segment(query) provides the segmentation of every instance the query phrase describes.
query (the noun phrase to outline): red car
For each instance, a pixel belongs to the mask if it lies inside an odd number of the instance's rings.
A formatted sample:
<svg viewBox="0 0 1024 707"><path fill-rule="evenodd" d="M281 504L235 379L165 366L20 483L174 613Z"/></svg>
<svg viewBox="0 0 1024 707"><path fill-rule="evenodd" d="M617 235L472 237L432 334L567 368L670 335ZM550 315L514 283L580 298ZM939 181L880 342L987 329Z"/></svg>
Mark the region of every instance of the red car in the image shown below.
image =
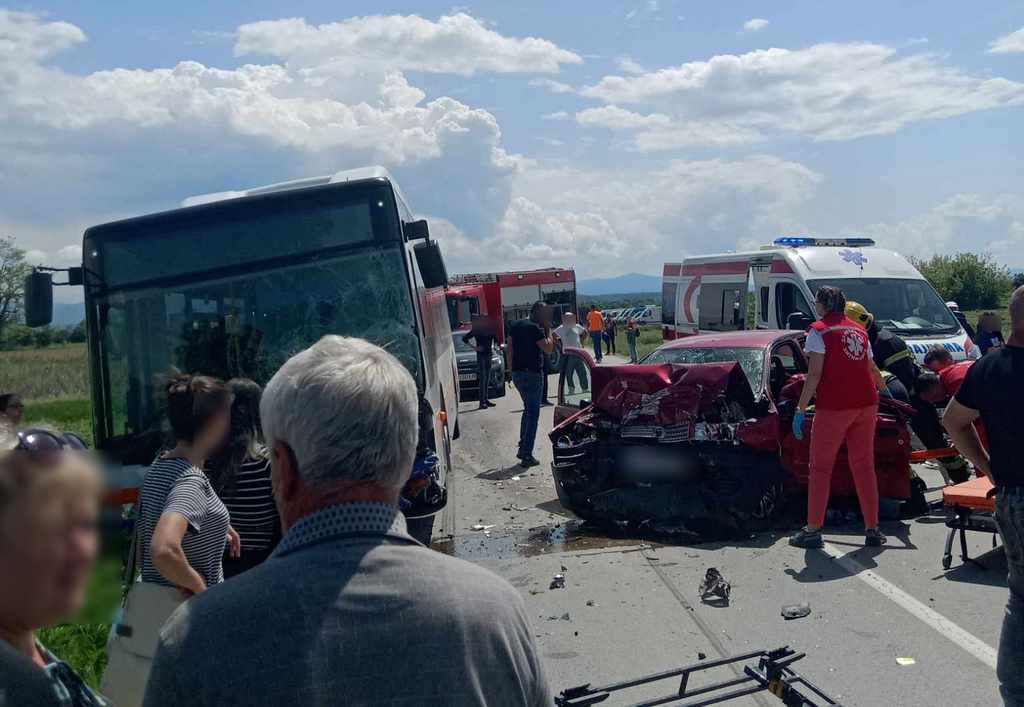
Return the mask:
<svg viewBox="0 0 1024 707"><path fill-rule="evenodd" d="M798 495L808 486L809 430L814 413L808 413L803 441L793 437L790 426L807 367L803 349L805 332L756 330L704 334L668 342L636 365L596 365L588 352L568 348L559 386L552 433L554 482L562 505L584 518L701 535L730 530L755 530L769 526L789 496ZM876 470L881 496L902 499L910 497L910 437L906 422L912 408L884 398L879 411L876 444ZM832 481L832 498L856 495L844 450L840 451Z"/></svg>

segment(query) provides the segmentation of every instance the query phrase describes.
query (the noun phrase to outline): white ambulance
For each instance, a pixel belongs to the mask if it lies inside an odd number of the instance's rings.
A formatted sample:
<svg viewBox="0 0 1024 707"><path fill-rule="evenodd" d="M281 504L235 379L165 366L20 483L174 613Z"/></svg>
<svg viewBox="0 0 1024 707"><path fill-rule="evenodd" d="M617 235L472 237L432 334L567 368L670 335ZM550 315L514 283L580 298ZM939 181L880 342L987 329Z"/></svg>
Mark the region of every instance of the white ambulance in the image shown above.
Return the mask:
<svg viewBox="0 0 1024 707"><path fill-rule="evenodd" d="M701 332L752 329L804 329L815 317L814 294L823 284L841 287L848 300L858 301L874 314L877 324L901 336L920 361L931 346L940 345L950 351L957 360L980 357L980 353L943 300L906 258L892 251L877 247L869 238L836 238L784 237L757 251L698 256L664 265L662 318L664 338L672 339Z"/></svg>

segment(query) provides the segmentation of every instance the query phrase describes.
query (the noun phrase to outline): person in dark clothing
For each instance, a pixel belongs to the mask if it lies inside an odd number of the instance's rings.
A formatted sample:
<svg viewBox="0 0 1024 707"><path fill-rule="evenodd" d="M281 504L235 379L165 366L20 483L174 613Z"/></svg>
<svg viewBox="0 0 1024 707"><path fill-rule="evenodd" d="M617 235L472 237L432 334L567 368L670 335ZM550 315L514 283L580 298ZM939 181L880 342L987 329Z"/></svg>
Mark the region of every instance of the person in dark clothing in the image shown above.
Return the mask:
<svg viewBox="0 0 1024 707"><path fill-rule="evenodd" d="M1002 325L1002 321L998 316L991 312L986 312L979 317L978 324L977 338L975 339L983 356L990 350L1004 346L1005 342L1001 331Z"/></svg>
<svg viewBox="0 0 1024 707"><path fill-rule="evenodd" d="M606 328L605 333L606 337L606 341L608 348L607 353L614 354L616 353L616 344L615 340L617 331L617 327L614 318L609 317L606 322Z"/></svg>
<svg viewBox="0 0 1024 707"><path fill-rule="evenodd" d="M495 340L494 327L490 319L479 314L473 314L471 328L463 338L463 342L474 347L477 359L479 394L479 408L484 409L495 406L489 400L489 388L493 346Z"/></svg>
<svg viewBox="0 0 1024 707"><path fill-rule="evenodd" d="M996 672L1005 705L1017 707L1024 705L1024 624L1024 465L1021 461L1021 453L1024 448L1024 317L1024 287L1019 287L1011 295L1010 308L1012 333L1006 345L984 356L972 365L944 415L943 422L955 445L980 471L992 479L995 489L995 517L1003 543L1008 567L1009 600L1005 611L999 646ZM980 416L988 436L988 451L983 447L973 424Z"/></svg>
<svg viewBox="0 0 1024 707"><path fill-rule="evenodd" d="M205 469L215 489L228 511L232 525L240 537L240 554L234 557L226 548L223 559L223 572L226 580L258 565L267 559L276 547L281 537L281 525L271 486L271 468L269 452L263 444L263 436L259 413L262 390L256 382L242 377L228 380L227 385L234 397L231 409L230 426L225 446L207 462Z"/></svg>
<svg viewBox="0 0 1024 707"><path fill-rule="evenodd" d="M531 307L530 319L515 321L508 329L508 344L510 352L512 379L523 400L523 408L517 457L524 468L536 466L540 463L532 454L537 431L544 386L546 355L552 352L554 344L550 334L550 311L545 303L538 301Z"/></svg>
<svg viewBox="0 0 1024 707"><path fill-rule="evenodd" d="M857 302L847 302L846 316L867 330L874 361L878 369L893 374L902 386L910 405L914 407L915 413L910 422L911 427L926 449L942 449L948 446L935 405L920 398L916 393L917 387L916 383L921 371L910 349L902 338L888 330L879 328L870 312ZM938 458L941 471L947 482L959 483L968 479L969 471L964 460L957 456Z"/></svg>
<svg viewBox="0 0 1024 707"><path fill-rule="evenodd" d="M977 335L975 330L970 324L956 302L951 301L945 303L954 316L954 317L962 327L972 341L977 341Z"/></svg>

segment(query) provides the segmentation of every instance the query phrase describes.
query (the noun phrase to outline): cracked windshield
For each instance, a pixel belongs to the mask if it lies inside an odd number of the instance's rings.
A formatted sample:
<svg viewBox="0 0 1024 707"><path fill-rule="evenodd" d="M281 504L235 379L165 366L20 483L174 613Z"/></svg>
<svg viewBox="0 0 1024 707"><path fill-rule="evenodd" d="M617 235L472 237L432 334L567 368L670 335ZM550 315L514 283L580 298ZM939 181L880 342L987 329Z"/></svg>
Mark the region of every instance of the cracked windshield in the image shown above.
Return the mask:
<svg viewBox="0 0 1024 707"><path fill-rule="evenodd" d="M0 707L544 706L1024 706L1024 146L1024 4L1000 2L713 3L690 0L403 2L119 3L0 3L0 552Z"/></svg>

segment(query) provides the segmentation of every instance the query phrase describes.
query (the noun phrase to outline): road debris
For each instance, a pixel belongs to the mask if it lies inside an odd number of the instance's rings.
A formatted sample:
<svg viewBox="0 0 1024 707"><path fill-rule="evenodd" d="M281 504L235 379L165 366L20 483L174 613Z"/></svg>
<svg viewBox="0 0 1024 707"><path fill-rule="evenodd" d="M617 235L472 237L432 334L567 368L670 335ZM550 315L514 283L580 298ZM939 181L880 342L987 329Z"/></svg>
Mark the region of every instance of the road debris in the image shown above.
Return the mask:
<svg viewBox="0 0 1024 707"><path fill-rule="evenodd" d="M916 664L916 660L912 657L897 657L896 662L901 666L910 666Z"/></svg>
<svg viewBox="0 0 1024 707"><path fill-rule="evenodd" d="M781 614L784 619L789 620L802 618L808 616L811 612L810 604L804 603L784 606L781 609Z"/></svg>
<svg viewBox="0 0 1024 707"><path fill-rule="evenodd" d="M553 590L565 588L565 578L564 574L559 573L554 575L550 584L549 589Z"/></svg>
<svg viewBox="0 0 1024 707"><path fill-rule="evenodd" d="M471 530L476 531L487 531L492 528L497 527L493 524L488 525L480 524L474 524L471 528Z"/></svg>
<svg viewBox="0 0 1024 707"><path fill-rule="evenodd" d="M699 587L698 592L703 602L708 603L710 598L712 600L716 599L728 604L730 599L731 590L731 586L716 568L712 567L707 569L705 576Z"/></svg>
<svg viewBox="0 0 1024 707"><path fill-rule="evenodd" d="M587 600L586 605L589 607L596 607L597 603L593 600Z"/></svg>
<svg viewBox="0 0 1024 707"><path fill-rule="evenodd" d="M550 615L546 617L548 621L556 621L560 620L563 621L571 621L570 614L567 612L559 616Z"/></svg>
<svg viewBox="0 0 1024 707"><path fill-rule="evenodd" d="M707 656L704 652L698 652L698 660L705 660Z"/></svg>

